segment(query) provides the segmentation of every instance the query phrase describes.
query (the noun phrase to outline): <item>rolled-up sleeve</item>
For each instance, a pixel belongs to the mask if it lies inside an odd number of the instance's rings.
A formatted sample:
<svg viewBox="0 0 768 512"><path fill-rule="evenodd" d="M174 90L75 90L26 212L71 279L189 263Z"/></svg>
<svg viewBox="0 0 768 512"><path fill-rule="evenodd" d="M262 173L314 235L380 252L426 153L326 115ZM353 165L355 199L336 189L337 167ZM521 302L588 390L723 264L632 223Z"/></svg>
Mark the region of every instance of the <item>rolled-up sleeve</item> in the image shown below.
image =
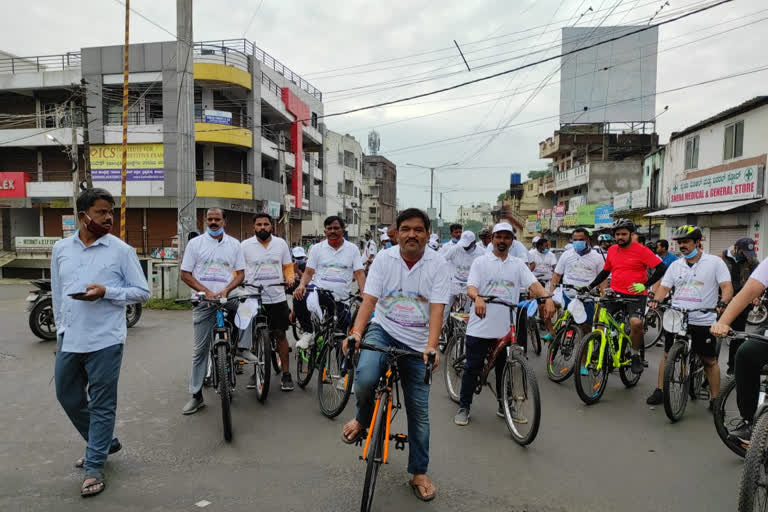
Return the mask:
<svg viewBox="0 0 768 512"><path fill-rule="evenodd" d="M125 305L144 302L150 298L150 291L138 258L132 250L125 250L122 256L120 265L120 269L123 279L123 286L112 286L106 287L104 298L117 305Z"/></svg>
<svg viewBox="0 0 768 512"><path fill-rule="evenodd" d="M364 294L370 295L377 298L381 298L383 294L383 284L384 286L383 274L388 270L383 257L374 259L365 282Z"/></svg>
<svg viewBox="0 0 768 512"><path fill-rule="evenodd" d="M435 270L434 279L430 293L429 302L436 304L448 304L450 295L450 290L451 276L449 264L441 257L435 263Z"/></svg>

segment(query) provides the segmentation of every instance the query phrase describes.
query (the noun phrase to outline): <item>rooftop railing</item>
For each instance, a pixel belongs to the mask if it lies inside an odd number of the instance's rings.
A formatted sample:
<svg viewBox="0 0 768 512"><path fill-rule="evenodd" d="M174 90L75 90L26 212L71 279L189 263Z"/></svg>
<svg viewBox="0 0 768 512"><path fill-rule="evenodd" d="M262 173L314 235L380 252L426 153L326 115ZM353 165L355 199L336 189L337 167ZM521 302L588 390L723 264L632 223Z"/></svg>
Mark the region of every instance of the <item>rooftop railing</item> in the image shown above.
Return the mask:
<svg viewBox="0 0 768 512"><path fill-rule="evenodd" d="M53 71L63 71L69 69L81 68L81 57L79 52L69 52L65 54L24 57L14 57L0 58L0 73L10 73L12 74L30 72Z"/></svg>

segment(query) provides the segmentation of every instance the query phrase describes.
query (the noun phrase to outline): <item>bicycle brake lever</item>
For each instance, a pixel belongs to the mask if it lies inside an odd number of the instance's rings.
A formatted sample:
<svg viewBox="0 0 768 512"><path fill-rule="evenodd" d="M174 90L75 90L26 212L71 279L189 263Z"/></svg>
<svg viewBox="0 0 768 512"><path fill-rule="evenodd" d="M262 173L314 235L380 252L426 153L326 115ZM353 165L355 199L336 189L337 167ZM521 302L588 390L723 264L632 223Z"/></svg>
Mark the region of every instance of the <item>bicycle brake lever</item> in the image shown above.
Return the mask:
<svg viewBox="0 0 768 512"><path fill-rule="evenodd" d="M426 363L424 383L427 385L431 385L432 379L432 373L436 357L436 351L431 351L428 356L428 359Z"/></svg>

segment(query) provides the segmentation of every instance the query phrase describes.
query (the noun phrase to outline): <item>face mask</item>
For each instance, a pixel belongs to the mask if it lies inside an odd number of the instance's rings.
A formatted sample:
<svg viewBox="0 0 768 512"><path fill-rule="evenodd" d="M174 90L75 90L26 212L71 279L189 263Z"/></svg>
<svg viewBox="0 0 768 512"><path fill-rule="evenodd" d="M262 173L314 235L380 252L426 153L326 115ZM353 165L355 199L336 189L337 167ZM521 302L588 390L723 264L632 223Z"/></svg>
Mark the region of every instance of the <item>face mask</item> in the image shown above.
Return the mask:
<svg viewBox="0 0 768 512"><path fill-rule="evenodd" d="M453 237L451 238L452 242L456 243L460 240L457 238Z"/></svg>
<svg viewBox="0 0 768 512"><path fill-rule="evenodd" d="M264 241L268 239L271 235L270 231L264 230L260 230L255 233L258 238L262 241Z"/></svg>
<svg viewBox="0 0 768 512"><path fill-rule="evenodd" d="M543 254L547 254L549 251L549 249L542 249L544 250L540 250L538 251L542 253Z"/></svg>
<svg viewBox="0 0 768 512"><path fill-rule="evenodd" d="M386 241L388 242L385 242L385 246L386 248L390 248L392 247L392 243L390 241Z"/></svg>
<svg viewBox="0 0 768 512"><path fill-rule="evenodd" d="M691 259L695 257L698 253L698 249L694 248L690 253L686 254L684 254L684 257L687 259Z"/></svg>
<svg viewBox="0 0 768 512"><path fill-rule="evenodd" d="M218 237L224 233L224 228L220 227L218 230L214 231L210 228L207 228L207 232L210 236L214 237Z"/></svg>
<svg viewBox="0 0 768 512"><path fill-rule="evenodd" d="M99 237L103 236L110 233L112 228L111 224L106 226L101 225L97 223L91 218L86 214L85 214L88 219L86 226L87 231Z"/></svg>
<svg viewBox="0 0 768 512"><path fill-rule="evenodd" d="M573 247L576 252L580 253L584 251L586 247L586 242L582 240L576 240L578 241L573 241Z"/></svg>

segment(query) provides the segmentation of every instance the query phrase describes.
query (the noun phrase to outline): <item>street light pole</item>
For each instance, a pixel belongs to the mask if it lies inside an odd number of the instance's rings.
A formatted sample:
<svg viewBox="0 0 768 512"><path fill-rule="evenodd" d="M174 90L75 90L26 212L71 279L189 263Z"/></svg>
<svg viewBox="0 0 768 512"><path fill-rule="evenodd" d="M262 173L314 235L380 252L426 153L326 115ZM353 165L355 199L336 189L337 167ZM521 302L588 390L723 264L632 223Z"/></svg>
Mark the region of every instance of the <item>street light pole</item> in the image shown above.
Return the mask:
<svg viewBox="0 0 768 512"><path fill-rule="evenodd" d="M446 164L432 167L420 165L419 164L407 163L404 165L408 166L421 168L430 170L430 210L433 210L433 202L434 196L433 192L434 186L434 171L443 168L452 167L460 164L460 162L453 162L455 163Z"/></svg>

